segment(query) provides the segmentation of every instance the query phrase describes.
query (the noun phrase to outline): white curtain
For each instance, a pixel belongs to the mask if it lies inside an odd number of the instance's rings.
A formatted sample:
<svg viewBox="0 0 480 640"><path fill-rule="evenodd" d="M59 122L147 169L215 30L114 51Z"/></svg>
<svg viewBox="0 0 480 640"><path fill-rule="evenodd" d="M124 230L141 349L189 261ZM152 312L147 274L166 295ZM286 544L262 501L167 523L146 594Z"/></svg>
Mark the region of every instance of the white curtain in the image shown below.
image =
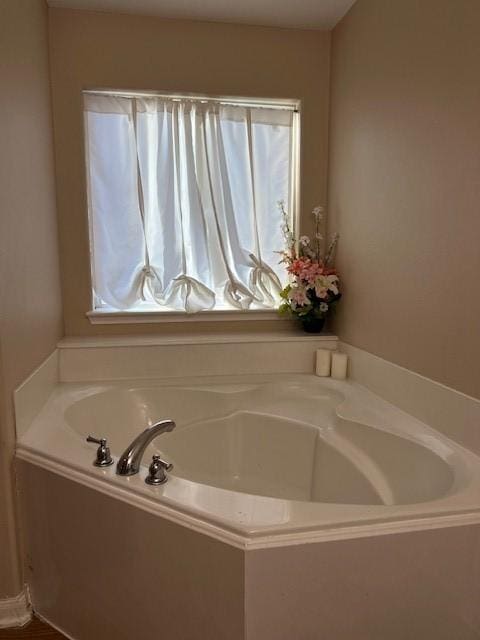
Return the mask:
<svg viewBox="0 0 480 640"><path fill-rule="evenodd" d="M84 94L94 294L102 303L116 309L136 309L144 300L165 309L193 312L217 308L275 307L285 277L277 252L283 249L282 222L276 201L290 202L293 110L263 107L231 106L208 101Z"/></svg>

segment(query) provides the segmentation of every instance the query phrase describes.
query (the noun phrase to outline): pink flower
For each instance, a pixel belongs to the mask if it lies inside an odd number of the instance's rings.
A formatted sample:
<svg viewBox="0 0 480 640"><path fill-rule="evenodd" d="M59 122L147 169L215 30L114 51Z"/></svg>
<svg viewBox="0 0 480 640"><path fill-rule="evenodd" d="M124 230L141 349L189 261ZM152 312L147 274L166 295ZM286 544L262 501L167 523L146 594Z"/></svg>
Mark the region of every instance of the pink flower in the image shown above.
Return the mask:
<svg viewBox="0 0 480 640"><path fill-rule="evenodd" d="M292 262L288 269L289 273L299 276L303 272L306 267L307 263L311 260L307 258L295 258Z"/></svg>
<svg viewBox="0 0 480 640"><path fill-rule="evenodd" d="M299 281L303 283L308 288L314 288L316 280L319 276L323 275L325 270L323 265L321 262L313 261L309 258L304 257L293 260L288 269L291 274L297 277Z"/></svg>

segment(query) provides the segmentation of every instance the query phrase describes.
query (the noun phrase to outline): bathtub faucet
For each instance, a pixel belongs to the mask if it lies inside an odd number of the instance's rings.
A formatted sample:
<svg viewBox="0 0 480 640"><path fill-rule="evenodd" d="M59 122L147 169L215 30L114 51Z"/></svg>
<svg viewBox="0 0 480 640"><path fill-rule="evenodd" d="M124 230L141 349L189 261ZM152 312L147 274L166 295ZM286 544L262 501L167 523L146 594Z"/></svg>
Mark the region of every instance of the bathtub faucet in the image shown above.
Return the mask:
<svg viewBox="0 0 480 640"><path fill-rule="evenodd" d="M138 473L144 452L148 445L158 436L166 432L172 431L176 425L174 421L167 419L158 422L150 426L137 436L120 457L116 469L117 475L125 475L129 476Z"/></svg>

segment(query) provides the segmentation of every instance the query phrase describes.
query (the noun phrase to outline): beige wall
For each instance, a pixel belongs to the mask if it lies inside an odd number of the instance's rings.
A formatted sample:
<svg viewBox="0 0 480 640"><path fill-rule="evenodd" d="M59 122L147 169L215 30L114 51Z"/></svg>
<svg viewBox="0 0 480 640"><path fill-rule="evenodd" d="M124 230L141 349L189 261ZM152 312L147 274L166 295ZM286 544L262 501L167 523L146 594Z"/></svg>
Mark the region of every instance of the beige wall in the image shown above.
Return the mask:
<svg viewBox="0 0 480 640"><path fill-rule="evenodd" d="M345 281L345 297L338 314L337 329L342 340L480 398L480 208L480 3L476 0L359 0L333 32L332 59L329 204L331 213L331 229L337 228L341 235L338 264Z"/></svg>
<svg viewBox="0 0 480 640"><path fill-rule="evenodd" d="M306 133L303 148L303 204L306 211L321 201L325 203L330 33L183 21L171 21L142 16L60 10L50 10L51 54L62 272L66 330L67 334L86 334L96 332L122 332L166 331L165 325L91 327L84 314L90 307L90 288L81 89L89 87L101 87L184 91L225 95L295 98L303 99L303 126ZM176 330L193 332L193 326L181 324ZM200 323L194 329L208 330L207 323ZM242 323L234 323L236 329L242 329Z"/></svg>
<svg viewBox="0 0 480 640"><path fill-rule="evenodd" d="M47 11L43 0L1 0L0 5L0 79L2 90L0 105L0 422L0 598L16 595L21 590L21 575L18 567L13 502L13 482L12 463L14 443L12 391L55 347L56 341L63 334L57 243L52 134L48 62Z"/></svg>

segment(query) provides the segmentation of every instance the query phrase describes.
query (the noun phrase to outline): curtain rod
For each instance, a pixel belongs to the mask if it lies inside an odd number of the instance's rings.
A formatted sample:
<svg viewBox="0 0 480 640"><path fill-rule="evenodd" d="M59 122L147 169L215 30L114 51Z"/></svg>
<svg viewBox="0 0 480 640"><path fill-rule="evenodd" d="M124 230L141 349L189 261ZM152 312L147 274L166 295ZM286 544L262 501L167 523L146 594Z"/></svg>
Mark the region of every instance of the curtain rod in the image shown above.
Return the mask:
<svg viewBox="0 0 480 640"><path fill-rule="evenodd" d="M81 93L89 95L108 96L114 97L133 98L151 97L160 98L175 101L209 102L213 102L227 106L236 106L277 109L292 111L296 113L299 111L299 100L288 101L271 99L247 99L224 97L215 97L202 95L188 94L173 94L159 92L141 91L123 91L96 89L86 89Z"/></svg>

